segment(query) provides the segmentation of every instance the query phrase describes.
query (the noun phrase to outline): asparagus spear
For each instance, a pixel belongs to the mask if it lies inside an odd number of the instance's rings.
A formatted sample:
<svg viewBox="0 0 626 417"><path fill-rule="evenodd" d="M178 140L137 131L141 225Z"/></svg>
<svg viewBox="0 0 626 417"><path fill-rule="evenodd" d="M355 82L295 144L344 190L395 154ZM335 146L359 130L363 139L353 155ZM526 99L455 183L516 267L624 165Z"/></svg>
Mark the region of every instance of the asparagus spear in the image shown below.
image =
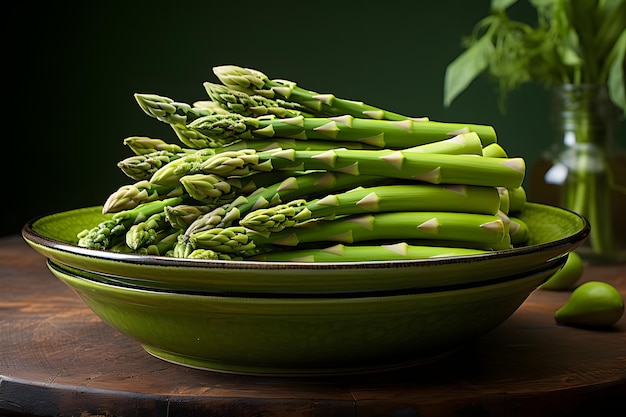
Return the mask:
<svg viewBox="0 0 626 417"><path fill-rule="evenodd" d="M523 186L513 188L497 187L501 197L501 209L504 213L508 214L521 212L527 200L526 196L526 192Z"/></svg>
<svg viewBox="0 0 626 417"><path fill-rule="evenodd" d="M215 113L215 109L205 107L201 108L193 107L187 103L177 102L167 97L154 94L149 94L135 93L134 96L141 109L148 115L158 120L171 125L185 125L194 120L200 117L206 116Z"/></svg>
<svg viewBox="0 0 626 417"><path fill-rule="evenodd" d="M249 117L256 117L268 115L273 115L281 118L298 116L300 115L312 117L303 106L296 103L280 100L274 100L258 95L249 95L240 91L232 89L227 86L206 82L203 84L206 91L211 99L227 111Z"/></svg>
<svg viewBox="0 0 626 417"><path fill-rule="evenodd" d="M212 205L181 204L174 206L168 206L164 208L165 217L172 227L172 228L179 229L183 231L187 229L197 218L216 208Z"/></svg>
<svg viewBox="0 0 626 417"><path fill-rule="evenodd" d="M510 213L518 213L522 211L527 200L527 196L524 186L519 186L521 187L516 187L509 190L510 205L509 210Z"/></svg>
<svg viewBox="0 0 626 417"><path fill-rule="evenodd" d="M524 221L517 217L510 217L510 232L511 240L512 244L517 245L522 245L527 243L529 239L530 235L530 231L528 225Z"/></svg>
<svg viewBox="0 0 626 417"><path fill-rule="evenodd" d="M141 247L134 252L141 254L161 256L173 256L173 249L177 241L178 236L183 232L179 229L174 229L174 231L168 234L169 233L164 232L158 235L154 243L144 247Z"/></svg>
<svg viewBox="0 0 626 417"><path fill-rule="evenodd" d="M192 199L201 204L216 207L231 201L239 194L246 194L259 187L274 183L285 178L291 174L287 172L276 171L278 172L260 173L256 172L244 177L229 177L225 178L214 174L190 174L179 178L178 184L164 185L144 180L122 186L108 197L102 210L106 213L130 209L143 203L175 196L182 196L190 204Z"/></svg>
<svg viewBox="0 0 626 417"><path fill-rule="evenodd" d="M258 232L276 232L288 227L296 226L312 219L327 218L356 214L401 211L452 211L483 214L497 214L501 201L495 187L487 187L452 185L408 184L393 184L380 186L362 187L338 194L330 194L320 199L312 200L293 200L285 204L256 210L249 213L239 222L240 225Z"/></svg>
<svg viewBox="0 0 626 417"><path fill-rule="evenodd" d="M186 152L190 152L190 150L182 148L175 144L170 144L160 139L141 136L132 136L124 139L123 141L124 145L128 146L136 155L145 155L160 151L167 151L176 154Z"/></svg>
<svg viewBox="0 0 626 417"><path fill-rule="evenodd" d="M196 249L184 257L191 259L199 259L220 260L242 260L242 258L240 257L213 251L206 249Z"/></svg>
<svg viewBox="0 0 626 417"><path fill-rule="evenodd" d="M85 229L78 234L78 246L94 249L106 249L115 244L116 238L121 238L132 225L143 221L152 215L163 211L165 206L180 204L183 198L178 197L168 198L168 199L152 201L138 206L132 209L123 211L116 213L109 219L103 221L91 229Z"/></svg>
<svg viewBox="0 0 626 417"><path fill-rule="evenodd" d="M276 138L291 138L301 140L315 139L333 141L337 140L362 143L381 148L401 149L433 142L456 136L463 133L476 132L485 146L496 141L495 131L491 126L462 124L443 122L427 122L408 119L400 121L379 120L358 118L349 115L320 118L297 116L289 118L247 117L232 113L224 115L218 114L198 118L186 126L188 130L212 139L224 145L237 139L246 140Z"/></svg>
<svg viewBox="0 0 626 417"><path fill-rule="evenodd" d="M200 167L202 163L213 164L218 160L222 161L228 158L246 154L254 154L267 151L281 151L283 147L276 147L283 139L278 139L275 143L265 144L259 151L254 147L244 147L237 142L216 152L212 149L201 149L184 157L177 161L167 164L154 172L150 180L151 182L163 185L172 185L177 184L181 177L185 175L203 172ZM456 154L473 154L478 155L482 154L482 146L479 138L474 132L461 134L451 138L405 149L404 152L427 153ZM330 151L343 148L335 148L323 144L311 147L310 151ZM302 147L298 146L294 147L290 146L286 148L298 151L310 149L306 146ZM375 149L356 149L352 146L351 150L377 150ZM208 161L214 154L213 162ZM234 172L230 175L243 175ZM232 162L240 165L240 162Z"/></svg>
<svg viewBox="0 0 626 417"><path fill-rule="evenodd" d="M504 149L500 144L496 143L490 143L483 147L483 156L494 157L499 157L506 158L509 156L508 155Z"/></svg>
<svg viewBox="0 0 626 417"><path fill-rule="evenodd" d="M209 199L214 200L225 196L232 192L237 188L241 188L241 179L234 179L235 184L227 179L214 174L200 174L187 175L181 178L180 182L190 196L198 201L203 202Z"/></svg>
<svg viewBox="0 0 626 417"><path fill-rule="evenodd" d="M247 213L253 210L265 207L269 207L306 196L314 197L320 195L348 189L361 185L383 184L387 182L387 178L375 176L363 176L357 177L348 174L327 172L310 171L302 173L296 173L266 186L261 186L257 188L247 196L241 194L231 202L223 205L197 217L186 229L184 234L179 239L174 250L177 257L188 257L196 248L189 238L193 234L203 230L211 229L217 227L223 228L231 226Z"/></svg>
<svg viewBox="0 0 626 417"><path fill-rule="evenodd" d="M197 232L188 237L193 248L208 249L217 252L229 254L235 254L243 256L248 256L254 253L256 246L243 226L232 226L227 228L214 227L203 231Z"/></svg>
<svg viewBox="0 0 626 417"><path fill-rule="evenodd" d="M325 140L299 140L284 138L267 139L241 140L229 143L215 151L226 151L246 149L253 149L260 151L275 149L317 150L327 150L331 148L369 149L377 149L377 147L361 143L353 142L334 141L331 143Z"/></svg>
<svg viewBox="0 0 626 417"><path fill-rule="evenodd" d="M525 172L525 164L523 158L495 158L466 155L426 154L411 151L334 149L327 151L298 151L289 149L259 152L248 150L220 153L201 162L196 166L197 172L212 173L224 176L233 175L246 175L253 171L265 172L276 170L324 170L347 173L355 176L366 175L385 176L391 178L413 180L437 184L459 184L514 188L521 186ZM158 183L168 183L177 176L166 165L154 174L152 181Z"/></svg>
<svg viewBox="0 0 626 417"><path fill-rule="evenodd" d="M179 141L189 148L194 149L199 149L201 150L209 148L219 148L225 145L224 141L217 141L201 133L196 130L187 128L185 125L176 125L172 124L171 126Z"/></svg>
<svg viewBox="0 0 626 417"><path fill-rule="evenodd" d="M235 253L244 256L251 256L259 252L272 251L271 246L281 246L296 247L301 244L317 242L337 242L347 244L379 240L400 240L425 238L484 243L498 249L507 249L511 247L507 228L501 216L468 213L446 212L391 212L343 217L336 220L323 220L306 223L299 227L290 228L276 233L256 233L242 226L234 226L226 228L213 228L194 233L188 238L195 248L204 248L227 253Z"/></svg>
<svg viewBox="0 0 626 417"><path fill-rule="evenodd" d="M348 262L401 260L418 259L441 258L453 256L467 256L486 253L489 251L479 249L417 245L411 245L405 242L400 242L391 244L371 245L349 245L337 244L332 246L321 248L293 249L268 252L251 256L245 260L268 261L313 262Z"/></svg>
<svg viewBox="0 0 626 417"><path fill-rule="evenodd" d="M455 155L461 154L482 156L483 154L482 142L479 136L474 132L459 134L450 138L405 149L407 151L422 153L444 154Z"/></svg>
<svg viewBox="0 0 626 417"><path fill-rule="evenodd" d="M163 234L165 228L169 232L171 232L171 226L166 219L165 212L161 211L152 215L143 221L132 225L126 233L125 238L126 245L130 248L136 251L140 248L149 246L157 242L159 235Z"/></svg>
<svg viewBox="0 0 626 417"><path fill-rule="evenodd" d="M496 189L500 197L500 209L503 213L508 214L510 210L510 195L509 191L510 190L505 187L496 187Z"/></svg>
<svg viewBox="0 0 626 417"><path fill-rule="evenodd" d="M103 206L102 214L119 212L132 209L141 204L157 200L161 200L172 197L179 197L184 194L184 190L182 186L164 186L157 184L150 183L149 181L144 180L131 184L127 184L122 186L108 197Z"/></svg>
<svg viewBox="0 0 626 417"><path fill-rule="evenodd" d="M304 140L281 138L276 138L269 140L258 139L250 140L240 140L236 142L230 143L216 152L249 149L253 149L257 151L276 150L280 149L309 150L316 151L340 148L370 150L380 149L378 147L356 142L350 142L318 140L313 139L304 141ZM464 134L460 134L451 138L413 147L407 149L415 152L428 153L455 154L469 154L482 155L482 144L480 139L476 133L471 132Z"/></svg>
<svg viewBox="0 0 626 417"><path fill-rule="evenodd" d="M137 181L145 180L149 180L158 169L172 161L186 155L163 150L150 153L132 156L119 161L117 165L126 176Z"/></svg>
<svg viewBox="0 0 626 417"><path fill-rule="evenodd" d="M181 177L190 173L199 173L200 164L213 156L221 154L209 148L210 149L200 149L185 156L172 161L159 169L153 174L150 180L151 183L166 186L177 186Z"/></svg>
<svg viewBox="0 0 626 417"><path fill-rule="evenodd" d="M201 216L186 229L186 236L201 230L205 230L212 227L228 227L251 211L274 206L306 196L310 198L320 195L324 195L338 191L342 191L362 185L384 184L388 180L384 177L372 176L362 176L358 177L341 173L311 171L303 173L296 173L266 186L261 186L246 196L240 194L236 199Z"/></svg>
<svg viewBox="0 0 626 417"><path fill-rule="evenodd" d="M288 101L298 103L307 108L311 112L320 115L350 115L357 117L392 120L407 120L407 116L385 110L360 102L338 98L331 94L322 94L299 87L294 82L283 80L271 80L263 73L257 70L230 65L214 66L213 72L223 84L232 89L244 92L249 95L260 95L272 99L281 98Z"/></svg>

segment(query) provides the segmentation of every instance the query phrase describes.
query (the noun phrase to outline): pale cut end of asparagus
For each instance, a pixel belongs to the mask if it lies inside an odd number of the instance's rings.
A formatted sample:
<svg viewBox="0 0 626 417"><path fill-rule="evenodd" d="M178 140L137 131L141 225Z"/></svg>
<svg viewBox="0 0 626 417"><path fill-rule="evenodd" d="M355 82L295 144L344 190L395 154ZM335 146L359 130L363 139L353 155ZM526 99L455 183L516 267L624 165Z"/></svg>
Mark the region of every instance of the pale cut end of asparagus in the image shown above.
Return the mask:
<svg viewBox="0 0 626 417"><path fill-rule="evenodd" d="M491 157L495 157L508 158L508 154L507 153L501 145L497 143L493 143L486 145L483 149L483 156Z"/></svg>

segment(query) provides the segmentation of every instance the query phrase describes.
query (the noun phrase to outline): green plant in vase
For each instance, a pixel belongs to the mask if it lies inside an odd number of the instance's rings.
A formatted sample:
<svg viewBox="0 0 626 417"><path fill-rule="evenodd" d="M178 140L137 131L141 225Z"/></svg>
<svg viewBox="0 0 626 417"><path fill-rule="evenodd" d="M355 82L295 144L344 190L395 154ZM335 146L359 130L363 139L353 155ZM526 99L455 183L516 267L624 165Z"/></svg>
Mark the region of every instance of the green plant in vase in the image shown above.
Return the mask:
<svg viewBox="0 0 626 417"><path fill-rule="evenodd" d="M551 90L554 101L552 105L559 131L561 147L545 177L545 183L559 185L560 205L584 215L593 228L588 242L581 254L592 261L623 260L619 233L614 233L616 214L611 208L611 195L626 196L626 186L619 184L615 164L608 160L614 157L617 131L626 111L625 69L626 53L626 0L527 0L536 12L536 21L530 23L513 19L511 9L518 0L491 0L489 14L475 24L473 32L463 40L465 49L446 69L444 85L444 105L449 106L478 76L485 75L497 83L502 110L508 94L526 83L543 85Z"/></svg>

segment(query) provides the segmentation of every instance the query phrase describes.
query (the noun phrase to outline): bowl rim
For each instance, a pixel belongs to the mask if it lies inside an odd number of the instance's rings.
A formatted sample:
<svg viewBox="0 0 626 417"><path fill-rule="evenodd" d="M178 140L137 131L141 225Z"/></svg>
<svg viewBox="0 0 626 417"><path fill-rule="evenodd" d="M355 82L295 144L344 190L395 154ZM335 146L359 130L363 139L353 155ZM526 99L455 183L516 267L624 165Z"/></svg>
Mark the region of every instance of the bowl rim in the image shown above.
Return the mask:
<svg viewBox="0 0 626 417"><path fill-rule="evenodd" d="M76 268L68 269L63 265L47 259L47 267L51 270L77 280L100 286L125 291L155 295L170 295L210 300L217 299L235 301L256 300L269 303L282 302L336 302L340 300L397 299L416 296L433 297L439 297L445 294L456 294L473 290L481 291L488 287L498 287L528 281L544 275L548 277L562 267L565 262L565 258L558 258L551 263L524 273L516 274L499 279L482 282L478 285L467 285L459 284L440 287L405 289L386 291L382 291L347 293L315 293L311 294L289 293L222 293L209 291L187 290L136 286L131 284L125 283L110 282L87 271L76 270Z"/></svg>
<svg viewBox="0 0 626 417"><path fill-rule="evenodd" d="M548 272L554 273L563 267L566 261L566 257L559 257L545 263L541 266L528 271L514 273L490 279L435 286L414 287L383 290L324 292L285 292L261 291L257 292L229 290L225 291L201 289L179 288L158 287L132 283L117 275L83 270L49 259L45 260L48 268L73 277L79 279L99 284L131 290L194 296L246 299L250 298L261 299L309 299L366 298L437 294L453 291L461 291L469 289L501 284L520 280Z"/></svg>
<svg viewBox="0 0 626 417"><path fill-rule="evenodd" d="M566 237L548 242L534 244L478 254L419 259L374 261L318 262L286 261L223 260L196 259L171 257L160 255L148 255L84 248L74 244L57 240L41 234L35 230L34 225L39 221L50 216L98 207L86 207L63 212L51 213L35 217L27 222L22 228L21 235L27 242L46 247L70 254L96 259L121 262L138 265L181 268L218 268L222 270L313 270L345 270L382 269L424 266L432 267L438 265L461 264L470 262L522 256L528 254L556 249L574 244L578 246L587 238L590 232L590 224L586 218L573 210L539 203L527 202L526 207L532 207L547 208L564 211L578 218L582 223L580 230Z"/></svg>

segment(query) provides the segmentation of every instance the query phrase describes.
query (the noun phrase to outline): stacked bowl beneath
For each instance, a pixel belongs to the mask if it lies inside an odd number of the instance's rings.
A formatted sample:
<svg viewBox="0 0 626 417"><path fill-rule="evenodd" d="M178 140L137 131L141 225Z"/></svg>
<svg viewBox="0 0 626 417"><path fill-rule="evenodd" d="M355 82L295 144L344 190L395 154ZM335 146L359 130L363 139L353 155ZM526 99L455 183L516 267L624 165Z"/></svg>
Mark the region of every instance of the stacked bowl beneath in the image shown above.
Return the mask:
<svg viewBox="0 0 626 417"><path fill-rule="evenodd" d="M496 327L513 314L532 292L563 266L569 254L587 238L590 226L582 216L563 209L528 202L521 217L529 228L531 241L525 246L483 254L402 261L341 262L323 263L198 260L120 253L81 248L76 245L76 233L102 220L101 207L85 208L39 217L24 225L23 236L32 247L46 257L52 273L76 292L95 314L125 335L138 341L148 353L164 360L188 366L224 372L272 375L309 375L350 373L401 367L431 361L451 353Z"/></svg>

